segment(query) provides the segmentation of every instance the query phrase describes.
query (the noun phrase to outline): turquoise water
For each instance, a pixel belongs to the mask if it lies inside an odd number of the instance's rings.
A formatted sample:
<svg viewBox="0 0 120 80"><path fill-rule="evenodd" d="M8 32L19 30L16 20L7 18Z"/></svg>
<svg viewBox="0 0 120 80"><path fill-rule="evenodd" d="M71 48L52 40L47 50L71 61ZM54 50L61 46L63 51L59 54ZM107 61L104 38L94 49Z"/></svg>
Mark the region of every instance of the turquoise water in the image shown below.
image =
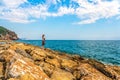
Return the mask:
<svg viewBox="0 0 120 80"><path fill-rule="evenodd" d="M102 41L96 40L47 40L46 43L45 47L48 48L59 51L65 52L71 54L78 54L84 57L89 58L95 59L105 63L110 64L120 65L120 41L118 40L119 41L115 40L117 41L111 40L106 40L104 41L100 40ZM19 42L23 42L29 44L40 46L41 46L41 41L39 40L18 40Z"/></svg>

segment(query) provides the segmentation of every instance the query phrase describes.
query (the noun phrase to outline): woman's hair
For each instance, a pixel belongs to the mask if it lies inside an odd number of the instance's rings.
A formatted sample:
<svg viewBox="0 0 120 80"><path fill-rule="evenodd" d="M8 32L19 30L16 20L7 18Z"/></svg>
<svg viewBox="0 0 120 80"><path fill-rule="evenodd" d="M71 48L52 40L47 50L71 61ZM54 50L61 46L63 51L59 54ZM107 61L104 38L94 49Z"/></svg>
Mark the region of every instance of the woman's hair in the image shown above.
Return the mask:
<svg viewBox="0 0 120 80"><path fill-rule="evenodd" d="M44 35L43 33L42 37L46 36Z"/></svg>

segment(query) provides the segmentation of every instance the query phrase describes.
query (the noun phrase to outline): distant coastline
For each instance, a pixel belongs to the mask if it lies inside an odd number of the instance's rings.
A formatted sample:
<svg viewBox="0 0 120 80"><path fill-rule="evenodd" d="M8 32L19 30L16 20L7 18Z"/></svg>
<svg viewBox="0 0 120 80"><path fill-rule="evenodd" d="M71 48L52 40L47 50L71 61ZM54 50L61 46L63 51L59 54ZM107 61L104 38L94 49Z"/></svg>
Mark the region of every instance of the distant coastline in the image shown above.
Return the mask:
<svg viewBox="0 0 120 80"><path fill-rule="evenodd" d="M16 33L3 27L4 26L0 26L0 40L18 40L19 39Z"/></svg>

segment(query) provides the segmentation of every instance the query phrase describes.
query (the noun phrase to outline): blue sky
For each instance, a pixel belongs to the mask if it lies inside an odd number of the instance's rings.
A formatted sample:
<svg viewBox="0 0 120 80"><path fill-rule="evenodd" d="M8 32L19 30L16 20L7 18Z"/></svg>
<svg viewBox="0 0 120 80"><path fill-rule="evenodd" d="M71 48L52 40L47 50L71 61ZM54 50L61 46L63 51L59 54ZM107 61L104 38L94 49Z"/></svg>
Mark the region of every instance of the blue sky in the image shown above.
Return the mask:
<svg viewBox="0 0 120 80"><path fill-rule="evenodd" d="M41 39L41 35L44 34L46 35L46 39L53 40L120 40L120 0L0 0L0 25L5 27L16 32L20 38L25 39Z"/></svg>

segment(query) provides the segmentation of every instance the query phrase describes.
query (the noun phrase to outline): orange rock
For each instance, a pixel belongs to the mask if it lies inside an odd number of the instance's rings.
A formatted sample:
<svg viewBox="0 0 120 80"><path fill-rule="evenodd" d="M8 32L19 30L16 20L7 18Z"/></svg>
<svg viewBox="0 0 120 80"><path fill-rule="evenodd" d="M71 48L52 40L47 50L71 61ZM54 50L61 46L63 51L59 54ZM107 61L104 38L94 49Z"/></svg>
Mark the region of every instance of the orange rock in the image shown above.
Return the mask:
<svg viewBox="0 0 120 80"><path fill-rule="evenodd" d="M32 54L33 59L36 60L43 60L46 56L46 52L42 51L44 50L38 49L33 50L30 54L31 56Z"/></svg>
<svg viewBox="0 0 120 80"><path fill-rule="evenodd" d="M86 63L84 63L82 64L78 67L79 72L80 71L79 75L80 73L81 80L113 80L111 79L100 72L94 68L90 65Z"/></svg>
<svg viewBox="0 0 120 80"><path fill-rule="evenodd" d="M78 66L77 62L67 59L62 59L61 65L63 68L74 69L74 67Z"/></svg>
<svg viewBox="0 0 120 80"><path fill-rule="evenodd" d="M71 73L60 69L56 69L53 73L51 77L51 80L74 80L74 77Z"/></svg>
<svg viewBox="0 0 120 80"><path fill-rule="evenodd" d="M36 79L30 74L26 73L26 74L20 76L20 80L38 80ZM39 78L39 80L40 80L40 79Z"/></svg>
<svg viewBox="0 0 120 80"><path fill-rule="evenodd" d="M3 72L4 71L3 67L3 63L1 61L0 63L0 78L4 77Z"/></svg>
<svg viewBox="0 0 120 80"><path fill-rule="evenodd" d="M22 75L18 78L11 78L8 80L36 80L33 76L27 73L23 75Z"/></svg>
<svg viewBox="0 0 120 80"><path fill-rule="evenodd" d="M58 60L54 58L55 59L46 58L45 61L50 64L54 65L56 67L60 67L60 64Z"/></svg>
<svg viewBox="0 0 120 80"><path fill-rule="evenodd" d="M15 55L7 50L4 50L0 52L0 59L2 60L6 60L4 61L9 62Z"/></svg>
<svg viewBox="0 0 120 80"><path fill-rule="evenodd" d="M9 79L7 80L19 80L21 79L13 78L11 78Z"/></svg>
<svg viewBox="0 0 120 80"><path fill-rule="evenodd" d="M55 66L52 65L48 63L42 62L41 64L43 65L40 65L45 72L48 76L52 76L51 75L55 69Z"/></svg>
<svg viewBox="0 0 120 80"><path fill-rule="evenodd" d="M44 73L40 67L36 65L32 62L28 61L30 60L24 59L17 59L16 61L11 64L9 68L11 68L9 70L9 74L13 76L13 77L17 77L21 75L23 75L27 73L28 73L33 76L36 80L46 80L44 79L49 80L49 77ZM25 76L27 77L26 74ZM26 78L26 80L27 80L27 79Z"/></svg>
<svg viewBox="0 0 120 80"><path fill-rule="evenodd" d="M14 77L18 77L27 73L28 73L33 76L36 80L46 80L44 79L49 80L49 77L45 74L40 66L35 65L33 61L32 60L21 55L10 49L8 50L2 51L0 54L0 58L6 59L5 60L7 63L6 70L7 68L6 72L7 70L6 75L6 77L10 76Z"/></svg>

